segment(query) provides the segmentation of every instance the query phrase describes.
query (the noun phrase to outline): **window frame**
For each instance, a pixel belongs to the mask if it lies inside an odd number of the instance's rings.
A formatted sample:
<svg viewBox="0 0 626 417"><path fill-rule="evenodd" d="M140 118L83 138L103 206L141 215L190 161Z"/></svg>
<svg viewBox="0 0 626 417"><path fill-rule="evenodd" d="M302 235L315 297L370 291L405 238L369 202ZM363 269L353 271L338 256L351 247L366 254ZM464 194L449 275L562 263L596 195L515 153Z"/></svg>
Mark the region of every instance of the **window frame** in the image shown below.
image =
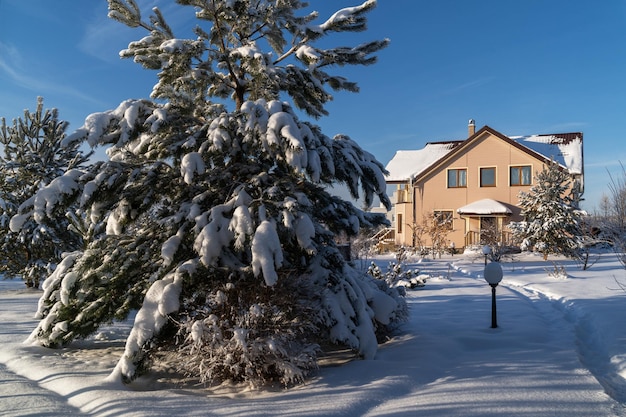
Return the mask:
<svg viewBox="0 0 626 417"><path fill-rule="evenodd" d="M509 166L509 185L514 187L521 186L528 186L532 185L532 165L525 165L519 164L521 165L513 165ZM524 178L523 171L524 167L528 169L528 183L524 183ZM514 177L513 172L514 168L518 170L517 179L518 183L513 183L513 179Z"/></svg>
<svg viewBox="0 0 626 417"><path fill-rule="evenodd" d="M467 188L467 168L449 168L446 172L446 180L447 188ZM455 175L454 177L456 185L451 185L450 178L451 180L450 174L455 171ZM460 179L463 179L463 185L458 185L461 183ZM463 171L464 176L459 175Z"/></svg>
<svg viewBox="0 0 626 417"><path fill-rule="evenodd" d="M438 226L444 226L444 230L451 231L453 230L454 218L454 210L433 210L433 217L436 222Z"/></svg>
<svg viewBox="0 0 626 417"><path fill-rule="evenodd" d="M497 167L495 166L490 166L488 167L479 167L479 186L480 188L487 187L496 187L497 185ZM487 184L483 183L483 172L487 172L488 171L493 171L493 183Z"/></svg>

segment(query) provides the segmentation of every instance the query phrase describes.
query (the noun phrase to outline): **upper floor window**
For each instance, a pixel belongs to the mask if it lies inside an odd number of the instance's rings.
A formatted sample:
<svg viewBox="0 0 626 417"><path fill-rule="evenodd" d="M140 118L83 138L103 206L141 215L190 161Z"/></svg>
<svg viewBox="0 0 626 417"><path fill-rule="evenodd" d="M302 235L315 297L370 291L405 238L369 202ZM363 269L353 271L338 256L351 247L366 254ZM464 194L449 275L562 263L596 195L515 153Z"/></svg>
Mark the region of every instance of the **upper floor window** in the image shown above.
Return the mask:
<svg viewBox="0 0 626 417"><path fill-rule="evenodd" d="M491 167L489 168L480 168L480 187L496 187L496 167Z"/></svg>
<svg viewBox="0 0 626 417"><path fill-rule="evenodd" d="M449 169L447 173L447 184L448 188L459 188L467 186L467 169Z"/></svg>
<svg viewBox="0 0 626 417"><path fill-rule="evenodd" d="M512 186L527 185L531 185L531 181L532 177L531 172L531 166L510 166L510 185Z"/></svg>

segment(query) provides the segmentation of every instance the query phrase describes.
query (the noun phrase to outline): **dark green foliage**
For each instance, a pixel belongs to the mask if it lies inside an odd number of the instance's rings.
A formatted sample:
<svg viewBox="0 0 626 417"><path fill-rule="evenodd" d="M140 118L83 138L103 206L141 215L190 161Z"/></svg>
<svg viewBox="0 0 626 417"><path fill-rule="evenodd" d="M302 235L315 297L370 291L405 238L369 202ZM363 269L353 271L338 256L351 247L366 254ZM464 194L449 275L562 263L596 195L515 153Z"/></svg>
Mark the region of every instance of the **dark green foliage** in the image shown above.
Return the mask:
<svg viewBox="0 0 626 417"><path fill-rule="evenodd" d="M3 155L0 159L0 250L4 255L0 263L0 272L9 277L22 276L28 286L38 287L40 282L49 274L61 257L62 252L76 250L82 246L82 235L67 228L71 223L66 217L66 209L50 212L47 219L40 218L39 223L23 218L15 218L12 225L10 219L17 214L19 209L23 212L32 208L34 195L38 191L69 170L79 167L84 164L89 156L82 153L76 144L72 146L64 146L63 141L66 135L68 123L58 119L57 109L43 111L43 98L39 98L36 112L25 110L23 117L15 119L9 125L3 117L0 123L0 142L3 148Z"/></svg>
<svg viewBox="0 0 626 417"><path fill-rule="evenodd" d="M282 91L288 93L296 106L315 118L329 113L323 107L333 97L324 86L334 91L358 91L357 85L341 77L333 76L322 69L327 67L349 65L368 65L377 61L374 53L387 46L388 40L368 42L354 47L341 47L325 49L315 47L316 41L333 32L352 32L365 30L366 14L375 7L376 1L369 1L349 13L344 13L319 25L312 24L318 13L297 17L296 12L308 4L297 0L277 1L260 1L243 0L232 3L208 0L178 0L177 3L196 7L196 17L212 25L208 31L196 26L193 39L176 39L172 30L159 12L152 16L149 22L142 21L141 13L134 1L109 0L110 17L132 27L140 26L150 31L151 36L130 44L129 48L121 52L122 56L132 58L146 68L159 70L159 82L153 91L153 98L165 99L174 105L192 108L191 103L206 103L208 96L223 99L234 98L238 109L247 100L278 100ZM268 44L272 53L264 52L263 42Z"/></svg>
<svg viewBox="0 0 626 417"><path fill-rule="evenodd" d="M206 28L194 28L195 39L177 39L158 10L146 21L133 1L109 0L110 16L128 25L148 30L151 35L129 45L122 55L160 73L152 96L159 101L127 100L114 110L89 116L89 122L65 140L69 144L107 145L108 160L59 177L74 186L63 191L62 200L49 202L56 211L71 203L79 206L75 227L87 236L84 250L67 256L45 284L39 310L41 321L30 339L52 347L93 332L100 324L126 317L132 309L138 309L125 349L111 378L132 381L155 360L168 360L174 368L208 382L228 380L256 385L275 382L285 385L302 381L315 366L318 346L336 343L352 348L359 356L374 357L378 340L389 334L406 315L406 305L396 290L348 266L334 243L336 235L356 236L361 228L386 224L384 216L367 213L327 192L328 185L344 184L356 198L361 194L368 207L376 195L388 208L383 165L346 136L327 137L312 123L301 121L288 103L277 100L286 94L311 117L325 114L324 105L331 97L326 88L356 90L356 86L318 70L333 65L372 63L372 53L384 46L385 41L351 49L313 50L313 42L329 32L364 29L364 14L376 4L371 1L321 25L313 26L314 13L300 18L294 13L305 4L295 1L177 1L189 8ZM233 110L211 100L233 99ZM261 51L270 44L274 55Z"/></svg>

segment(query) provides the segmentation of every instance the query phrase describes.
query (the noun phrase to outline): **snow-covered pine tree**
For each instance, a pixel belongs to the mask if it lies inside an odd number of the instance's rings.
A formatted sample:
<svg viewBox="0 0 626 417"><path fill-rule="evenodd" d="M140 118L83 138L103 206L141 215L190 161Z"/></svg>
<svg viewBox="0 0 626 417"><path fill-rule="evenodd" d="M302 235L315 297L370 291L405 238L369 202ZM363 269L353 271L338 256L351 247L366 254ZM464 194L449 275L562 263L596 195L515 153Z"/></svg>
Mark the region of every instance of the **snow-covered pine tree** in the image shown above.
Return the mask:
<svg viewBox="0 0 626 417"><path fill-rule="evenodd" d="M382 164L345 135L329 138L314 124L300 120L288 103L280 99L289 97L307 116L325 116L324 104L333 97L329 90L358 91L355 84L325 71L334 66L370 64L387 41L376 41L353 47L322 49L315 42L334 32L363 30L375 0L341 10L320 24L313 24L318 14L296 15L307 4L293 0L180 0L200 21L193 39L177 38L157 8L146 22L134 1L109 0L109 16L132 27L143 27L150 33L120 53L149 69L160 70L151 100L127 100L114 110L90 115L82 128L64 140L68 146L85 142L93 146L108 146L108 159L78 173L69 170L63 177L67 185L61 192L79 203L91 237L85 251L69 254L45 283L38 313L41 320L29 339L47 346L58 346L93 333L101 323L126 317L133 308L138 310L124 353L110 378L130 381L154 359L171 359L171 366L209 383L227 380L260 384L277 381L286 384L301 381L316 364L317 350L330 342L349 346L362 357L373 358L379 338L406 317L406 303L395 290L346 264L333 241L336 234L356 235L361 228L386 224L385 216L364 212L327 191L329 184L345 184L356 199L361 191L366 206L377 196L389 208ZM44 214L57 204L41 194L34 211Z"/></svg>
<svg viewBox="0 0 626 417"><path fill-rule="evenodd" d="M5 118L0 119L0 141L4 152L0 160L0 250L3 256L0 266L0 272L6 277L22 277L28 287L37 287L61 259L61 254L66 251L74 251L82 247L82 236L77 230L70 227L71 223L63 211L50 210L45 217L37 217L38 224L33 217L32 208L36 192L49 184L49 192L54 192L55 180L67 171L80 167L87 161L90 155L82 153L78 147L79 143L66 147L61 146L61 141L65 138L68 122L59 120L57 109L43 109L43 99L39 96L36 112L25 110L23 117L14 119L8 125ZM18 207L22 214L13 218L18 212Z"/></svg>
<svg viewBox="0 0 626 417"><path fill-rule="evenodd" d="M530 188L529 192L521 192L519 198L519 204L524 221L511 223L510 227L516 240L521 243L522 248L534 250L543 254L545 260L549 254L560 254L572 257L579 256L583 212L579 209L580 195L580 184L572 179L566 170L554 161L550 161L546 167L535 175L536 184Z"/></svg>

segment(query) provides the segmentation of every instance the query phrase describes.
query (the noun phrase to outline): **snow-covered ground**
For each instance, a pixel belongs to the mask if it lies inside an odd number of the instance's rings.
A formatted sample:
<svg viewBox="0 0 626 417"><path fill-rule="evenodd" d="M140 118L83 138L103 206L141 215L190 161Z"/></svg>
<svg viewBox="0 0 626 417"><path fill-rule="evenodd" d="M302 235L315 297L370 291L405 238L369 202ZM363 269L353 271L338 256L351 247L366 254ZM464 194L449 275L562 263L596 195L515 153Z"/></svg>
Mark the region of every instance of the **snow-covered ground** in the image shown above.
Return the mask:
<svg viewBox="0 0 626 417"><path fill-rule="evenodd" d="M518 256L503 263L504 278L497 290L498 328L491 329L491 289L482 278L483 260L474 255L447 257L440 260L426 260L410 265L431 276L423 289L407 291L411 317L399 334L380 348L374 360L362 360L322 366L316 376L304 385L288 390L251 391L228 387L213 389L173 382L165 373L153 374L127 386L106 384L104 380L114 367L123 348L124 333L130 326L126 323L104 329L92 339L76 342L67 348L56 350L24 345L24 341L37 323L33 318L40 292L25 290L21 282L0 280L0 414L10 416L24 415L173 416L574 416L626 416L626 294L617 282L626 283L626 273L613 254L607 253L589 270L583 271L570 261L558 260L558 264L565 266L567 277L554 277L554 264L532 256ZM392 257L375 259L383 268Z"/></svg>

